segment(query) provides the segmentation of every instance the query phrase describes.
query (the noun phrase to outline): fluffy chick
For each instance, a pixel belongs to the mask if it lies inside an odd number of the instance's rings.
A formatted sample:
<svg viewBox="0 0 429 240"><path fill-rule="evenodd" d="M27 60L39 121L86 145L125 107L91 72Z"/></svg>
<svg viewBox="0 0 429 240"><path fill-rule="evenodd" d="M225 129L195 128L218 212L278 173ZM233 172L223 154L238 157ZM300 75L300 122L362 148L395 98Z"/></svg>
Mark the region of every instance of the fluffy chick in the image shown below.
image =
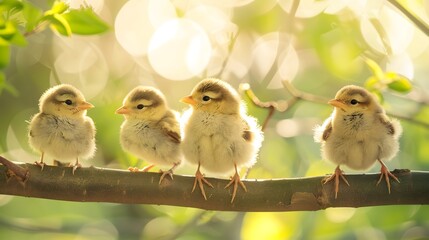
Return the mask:
<svg viewBox="0 0 429 240"><path fill-rule="evenodd" d="M90 158L94 155L96 147L95 144L95 135L96 129L93 121L90 117L86 116L86 110L95 107L86 101L83 95L79 90L72 86L67 84L61 84L48 89L41 97L39 101L39 113L33 116L29 125L29 143L32 148L41 153L40 162L36 162L43 170L45 154L52 156L54 159L69 160L75 160L75 164L70 164L73 168L73 174L78 167L80 167L79 158Z"/></svg>
<svg viewBox="0 0 429 240"><path fill-rule="evenodd" d="M121 126L120 133L120 142L124 150L146 160L153 164L144 168L142 171L147 171L155 165L166 165L173 166L167 171L161 170L162 174L159 182L160 184L167 174L173 179L173 171L182 161L182 153L180 147L181 138L180 133L180 125L178 119L178 114L168 108L164 95L158 90L152 87L138 86L129 92L123 102L123 106L116 110L116 113L124 115L125 120ZM138 169L131 169L131 171L138 171Z"/></svg>
<svg viewBox="0 0 429 240"><path fill-rule="evenodd" d="M397 120L390 120L383 109L371 93L361 87L350 85L344 87L338 91L334 99L327 102L335 108L330 117L320 126L316 127L315 132L315 140L322 143L322 153L323 157L338 165L334 174L324 180L324 184L335 179L335 198L337 198L339 187L339 177L341 177L346 184L349 185L340 168L340 165L345 165L354 170L365 170L369 168L377 161L381 164L381 174L377 186L384 176L390 194L390 185L389 176L399 183L399 179L390 172L383 161L389 161L396 155L399 149L399 145L398 140L402 131L400 124Z"/></svg>
<svg viewBox="0 0 429 240"><path fill-rule="evenodd" d="M257 154L263 140L263 135L255 119L247 115L243 105L237 92L227 82L212 78L208 78L203 80L196 85L189 96L183 98L182 102L192 105L184 114L182 121L184 136L182 146L185 158L189 163L198 165L192 192L194 192L197 182L204 198L207 199L203 184L204 183L213 188L211 183L205 179L199 168L201 167L206 171L218 175L226 175L234 173L230 181L225 188L233 185L233 190L231 204L234 200L236 195L238 184L246 191L248 191L241 180L238 172L241 167L251 167L256 161Z"/></svg>

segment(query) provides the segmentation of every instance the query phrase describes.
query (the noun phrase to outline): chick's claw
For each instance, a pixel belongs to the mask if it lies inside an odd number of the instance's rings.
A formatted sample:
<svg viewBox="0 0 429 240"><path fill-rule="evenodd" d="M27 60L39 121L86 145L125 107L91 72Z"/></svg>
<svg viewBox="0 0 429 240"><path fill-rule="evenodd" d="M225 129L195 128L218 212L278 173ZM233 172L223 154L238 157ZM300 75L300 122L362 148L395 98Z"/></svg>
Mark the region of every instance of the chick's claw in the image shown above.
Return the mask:
<svg viewBox="0 0 429 240"><path fill-rule="evenodd" d="M195 179L193 187L191 193L193 193L196 187L198 181L198 185L205 200L207 200L207 198L205 192L203 182L212 188L214 188L212 184L204 178L204 176L198 169L195 175Z"/></svg>
<svg viewBox="0 0 429 240"><path fill-rule="evenodd" d="M80 164L78 159L75 160L77 161L73 164L71 163L70 162L69 167L72 167L72 173L74 176L76 169L83 167L80 165L82 164Z"/></svg>
<svg viewBox="0 0 429 240"><path fill-rule="evenodd" d="M34 161L34 164L40 167L41 167L41 171L43 171L44 167L46 164L42 161L38 162L37 160L35 163Z"/></svg>
<svg viewBox="0 0 429 240"><path fill-rule="evenodd" d="M77 171L77 169L82 167L80 163L76 163L74 164L70 164L70 167L72 167L72 173L74 176L76 169Z"/></svg>
<svg viewBox="0 0 429 240"><path fill-rule="evenodd" d="M383 177L383 175L386 181L389 194L391 193L391 188L390 181L389 177L391 177L399 183L400 183L399 179L394 175L390 172L384 163L380 161L381 164L380 177L376 185L380 185L378 184L382 181Z"/></svg>
<svg viewBox="0 0 429 240"><path fill-rule="evenodd" d="M161 172L162 174L160 178L159 184L161 184L162 180L164 179L166 175L169 175L172 180L173 180L173 170L181 163L174 163L173 167L171 168L167 171L160 170L160 174Z"/></svg>
<svg viewBox="0 0 429 240"><path fill-rule="evenodd" d="M247 189L244 184L241 180L239 174L236 172L232 178L231 176L231 179L229 183L225 186L225 189L229 187L233 184L234 184L233 188L233 192L231 202L232 204L235 198L238 187L238 183L247 193Z"/></svg>
<svg viewBox="0 0 429 240"><path fill-rule="evenodd" d="M160 185L162 181L166 176L170 176L170 177L173 181L173 171L171 169L166 171L160 170L160 174L161 172L162 174L160 178L159 183Z"/></svg>
<svg viewBox="0 0 429 240"><path fill-rule="evenodd" d="M342 180L349 186L350 186L349 182L347 180L344 175L343 171L337 166L334 173L330 176L322 180L322 183L325 184L335 179L335 198L336 200L338 195L339 189L339 178L341 177Z"/></svg>
<svg viewBox="0 0 429 240"><path fill-rule="evenodd" d="M46 165L43 160L44 160L44 152L42 152L41 157L39 162L36 161L34 164L40 167L41 167L41 171L43 171L45 165Z"/></svg>

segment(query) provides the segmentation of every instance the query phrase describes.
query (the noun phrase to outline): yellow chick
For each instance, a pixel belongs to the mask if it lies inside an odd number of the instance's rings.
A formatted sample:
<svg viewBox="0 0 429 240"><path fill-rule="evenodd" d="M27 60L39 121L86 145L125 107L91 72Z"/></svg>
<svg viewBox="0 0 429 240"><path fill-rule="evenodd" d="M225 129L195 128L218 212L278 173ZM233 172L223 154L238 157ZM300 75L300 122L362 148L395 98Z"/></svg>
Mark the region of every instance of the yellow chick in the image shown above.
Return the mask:
<svg viewBox="0 0 429 240"><path fill-rule="evenodd" d="M123 102L123 106L116 110L116 113L124 115L125 120L121 126L120 135L120 142L124 150L148 161L153 164L144 168L142 171L147 171L155 165L168 165L173 166L167 171L161 170L162 174L159 182L160 184L167 174L173 179L173 170L180 165L183 156L180 147L181 138L180 133L180 125L178 119L178 114L174 111L168 108L164 95L158 90L152 87L138 86L129 92ZM138 169L130 168L131 171L139 171Z"/></svg>
<svg viewBox="0 0 429 240"><path fill-rule="evenodd" d="M52 156L55 160L75 160L75 163L70 165L73 169L73 175L77 168L81 166L79 162L79 158L91 158L94 154L96 149L95 142L95 135L96 131L94 123L92 119L86 115L86 110L95 107L86 101L83 95L79 90L72 86L67 84L61 84L48 89L41 97L39 101L39 113L33 116L29 125L29 144L35 150L41 153L40 162L35 163L41 166L42 170L45 164L44 159L45 154Z"/></svg>
<svg viewBox="0 0 429 240"><path fill-rule="evenodd" d="M335 179L335 199L338 195L340 176L344 182L349 185L340 168L340 165L345 165L354 170L364 170L370 168L377 160L381 165L381 174L377 186L384 176L390 194L390 185L389 176L399 183L398 178L391 173L386 166L383 161L389 161L396 155L399 149L399 145L398 140L401 134L402 130L400 123L396 120L390 120L383 109L371 93L361 87L350 85L344 87L338 91L334 99L329 101L330 105L334 106L334 110L331 116L320 126L316 127L315 132L315 140L322 143L322 153L323 157L338 165L334 174L324 180L324 184Z"/></svg>
<svg viewBox="0 0 429 240"><path fill-rule="evenodd" d="M234 200L236 195L238 184L246 191L248 191L241 180L238 172L241 167L250 167L256 162L257 154L261 146L263 139L263 135L255 119L247 115L238 93L227 82L212 78L208 78L203 80L196 85L189 96L183 98L182 102L192 105L184 114L182 121L184 135L182 146L185 158L189 163L198 165L195 175L195 179L192 191L193 192L198 184L204 198L207 199L203 184L204 183L213 188L211 183L205 179L199 168L201 167L206 171L214 174L223 176L234 173L229 183L225 188L233 185L233 190L231 204Z"/></svg>

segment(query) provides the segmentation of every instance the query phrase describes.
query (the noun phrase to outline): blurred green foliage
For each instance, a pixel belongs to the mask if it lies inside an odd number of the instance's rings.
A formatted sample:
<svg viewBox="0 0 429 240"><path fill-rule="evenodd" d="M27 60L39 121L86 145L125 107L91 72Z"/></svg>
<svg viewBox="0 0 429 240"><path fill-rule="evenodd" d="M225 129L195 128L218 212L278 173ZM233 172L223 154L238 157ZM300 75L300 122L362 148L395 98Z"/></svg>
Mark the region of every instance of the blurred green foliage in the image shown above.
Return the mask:
<svg viewBox="0 0 429 240"><path fill-rule="evenodd" d="M60 1L55 1L50 9L45 11L37 7L28 1L14 0L1 0L0 6L0 74L4 75L3 70L9 63L11 45L14 45L23 47L27 45L26 36L40 32L48 25L55 31L66 36L70 36L73 34L88 35L99 34L108 30L109 26L96 15L90 7L83 7L79 9L70 9L67 3ZM4 90L8 90L16 94L15 89L3 79L5 78L0 76L0 93Z"/></svg>
<svg viewBox="0 0 429 240"><path fill-rule="evenodd" d="M2 0L0 6L0 154L11 160L33 162L39 158L38 154L31 151L27 143L27 120L38 111L38 100L42 93L51 86L63 82L72 84L79 88L96 108L89 110L88 115L93 118L97 127L97 152L95 158L84 162L84 166L95 166L125 169L129 166L144 167L147 162L123 152L119 143L119 128L123 118L113 113L130 89L139 84L156 86L165 93L170 107L181 112L186 106L177 101L189 93L195 84L206 75L219 76L237 88L241 82L248 82L255 93L263 101L285 101L293 96L278 83L287 79L298 90L328 99L333 98L338 89L348 83L365 86L383 98L383 105L389 113L403 118L401 122L404 130L401 140L401 152L388 165L390 169L405 168L424 171L429 169L429 150L425 145L429 138L428 75L427 61L429 54L427 38L391 6L383 2L371 4L364 1L301 1L295 13L290 13L292 1L159 1L141 0L148 9L135 9L140 14L126 13L134 19L124 25L119 24L118 15L130 1L70 1L66 4L59 1L32 1ZM7 239L241 239L429 239L429 208L425 206L384 206L355 209L343 208L312 212L260 213L206 212L197 209L163 206L126 205L102 203L78 203L8 196L0 196L0 239ZM302 177L330 174L335 166L321 159L319 145L313 142L312 128L328 117L333 109L322 101L298 101L285 112L276 112L265 130L265 138L258 162L251 170L248 177L260 179ZM137 53L128 51L148 43L150 37L163 20L175 17L180 19L201 16L197 24L209 26L198 30L206 33L212 45L212 58L204 71L185 81L167 79L155 71L148 58L149 50ZM267 115L267 110L255 107L248 98L243 98L248 107L248 111L262 123ZM428 3L421 1L408 5L408 9L422 9L421 14L428 15ZM195 166L184 165L176 174L194 175ZM114 35L122 28L130 28L126 35ZM375 165L368 172L379 172L379 166ZM297 65L298 71L283 72ZM202 6L209 12L198 13ZM115 31L107 31L109 26L115 26ZM141 20L139 16L145 17L150 24ZM42 31L49 26L54 31ZM139 44L129 47L137 39ZM396 34L398 29L406 34ZM346 173L356 173L345 168ZM124 43L122 37L131 42Z"/></svg>

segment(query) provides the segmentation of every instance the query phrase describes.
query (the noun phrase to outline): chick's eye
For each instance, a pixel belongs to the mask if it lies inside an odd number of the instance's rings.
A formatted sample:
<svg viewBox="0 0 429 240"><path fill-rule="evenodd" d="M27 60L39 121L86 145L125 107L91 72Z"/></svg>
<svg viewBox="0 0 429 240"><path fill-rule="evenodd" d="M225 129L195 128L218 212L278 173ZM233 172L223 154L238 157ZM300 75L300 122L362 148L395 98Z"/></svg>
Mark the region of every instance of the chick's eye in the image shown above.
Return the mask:
<svg viewBox="0 0 429 240"><path fill-rule="evenodd" d="M353 99L349 102L353 105L355 105L359 102L355 99Z"/></svg>
<svg viewBox="0 0 429 240"><path fill-rule="evenodd" d="M144 107L144 105L143 104L139 104L138 106L137 104L137 109L143 109Z"/></svg>
<svg viewBox="0 0 429 240"><path fill-rule="evenodd" d="M66 103L64 104L71 105L73 104L72 100L68 99L64 101Z"/></svg>
<svg viewBox="0 0 429 240"><path fill-rule="evenodd" d="M210 97L209 96L205 96L201 99L204 101L209 101L210 99Z"/></svg>

